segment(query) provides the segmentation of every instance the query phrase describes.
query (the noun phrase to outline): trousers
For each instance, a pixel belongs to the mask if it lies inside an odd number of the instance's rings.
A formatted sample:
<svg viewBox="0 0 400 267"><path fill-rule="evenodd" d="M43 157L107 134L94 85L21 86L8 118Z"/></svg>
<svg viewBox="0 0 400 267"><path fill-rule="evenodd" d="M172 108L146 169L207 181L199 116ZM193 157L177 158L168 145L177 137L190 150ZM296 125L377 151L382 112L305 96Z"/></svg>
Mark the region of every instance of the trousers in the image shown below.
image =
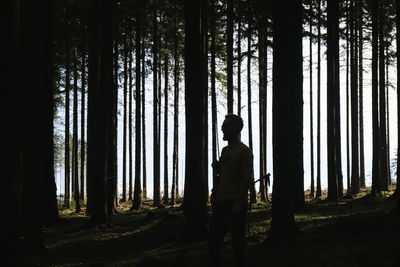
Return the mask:
<svg viewBox="0 0 400 267"><path fill-rule="evenodd" d="M210 225L209 238L209 253L210 261L212 266L221 266L221 252L220 252L222 243L227 232L230 230L232 238L232 242L234 253L235 262L236 266L241 267L245 265L245 219L247 208L247 203L243 202L239 213L233 213L232 208L236 200L227 200L214 203L212 220Z"/></svg>

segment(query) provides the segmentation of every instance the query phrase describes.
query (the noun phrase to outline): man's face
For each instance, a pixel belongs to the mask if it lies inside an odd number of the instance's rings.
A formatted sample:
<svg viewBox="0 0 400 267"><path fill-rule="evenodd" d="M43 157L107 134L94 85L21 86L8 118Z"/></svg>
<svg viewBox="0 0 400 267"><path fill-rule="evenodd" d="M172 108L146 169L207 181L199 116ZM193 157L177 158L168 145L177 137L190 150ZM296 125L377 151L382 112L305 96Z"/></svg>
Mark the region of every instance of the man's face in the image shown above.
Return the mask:
<svg viewBox="0 0 400 267"><path fill-rule="evenodd" d="M226 141L233 140L231 139L236 138L239 132L237 128L238 128L231 119L227 118L229 119L225 119L222 125L221 129L223 133L223 140Z"/></svg>

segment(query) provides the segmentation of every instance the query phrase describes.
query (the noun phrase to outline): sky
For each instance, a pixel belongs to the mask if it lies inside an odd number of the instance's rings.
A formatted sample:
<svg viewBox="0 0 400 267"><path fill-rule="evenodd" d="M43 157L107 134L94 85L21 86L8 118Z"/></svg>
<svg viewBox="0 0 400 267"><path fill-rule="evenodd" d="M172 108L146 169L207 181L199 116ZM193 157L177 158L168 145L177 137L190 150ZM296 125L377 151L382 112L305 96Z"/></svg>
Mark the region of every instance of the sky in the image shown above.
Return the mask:
<svg viewBox="0 0 400 267"><path fill-rule="evenodd" d="M309 189L311 184L310 119L309 42L307 38L303 38L303 77L304 127L303 135L304 139L304 178L305 190ZM365 166L367 186L371 184L372 158L372 119L370 47L366 43L364 57L364 104ZM321 73L321 183L324 190L327 186L327 170L326 86L326 49L322 45ZM153 128L152 101L153 97L152 88L152 74L146 80L146 126L147 188L148 196L152 198L153 186L152 180L153 170L152 160L153 156ZM259 170L259 139L257 134L259 130L258 119L259 114L258 107L258 84L257 61L252 60L252 96L253 130L254 175L256 180L260 177ZM342 168L344 183L346 189L347 170L346 129L346 96L345 53L341 42L341 68L340 79L342 154ZM271 181L273 184L272 151L272 52L269 48L267 100L267 172L271 173ZM180 194L183 194L184 183L185 133L184 102L183 84L181 80L180 85L179 128L179 184ZM395 89L391 87L389 91L390 147L390 157L392 161L396 156L397 148L397 95ZM316 44L313 44L313 111L314 169L316 174L317 98L317 53ZM122 87L119 92L118 141L118 177L119 193L121 192L122 182L122 148L123 130L122 126L123 118L122 104L123 100ZM241 137L243 143L248 144L247 97L246 57L244 59L242 69L242 109L241 113L244 120L244 126ZM223 90L222 85L217 82L217 95L219 151L227 144L222 139L220 128L227 110L226 101L219 92ZM169 188L171 187L172 171L173 119L173 107L170 105L168 115L168 165ZM164 150L164 114L162 114L161 133L161 192L163 188L164 170L163 160ZM57 194L64 192L63 178L64 174L63 166L56 166L56 172ZM396 85L396 78L395 65L389 68L389 81L392 85ZM211 141L211 118L209 118L210 139L208 152L210 165L212 156ZM57 131L64 132L59 119L56 123ZM236 97L238 91L234 91L234 112L237 113ZM209 188L212 188L211 165L209 171ZM234 85L237 89L237 68L235 68ZM60 109L57 114L63 118L64 110ZM169 103L172 103L173 96L172 91L169 95ZM242 42L242 52L246 49L246 42ZM162 113L164 109L164 99L162 99ZM170 79L171 91L173 88L172 79ZM392 180L396 173L392 171ZM133 146L135 137L133 129Z"/></svg>

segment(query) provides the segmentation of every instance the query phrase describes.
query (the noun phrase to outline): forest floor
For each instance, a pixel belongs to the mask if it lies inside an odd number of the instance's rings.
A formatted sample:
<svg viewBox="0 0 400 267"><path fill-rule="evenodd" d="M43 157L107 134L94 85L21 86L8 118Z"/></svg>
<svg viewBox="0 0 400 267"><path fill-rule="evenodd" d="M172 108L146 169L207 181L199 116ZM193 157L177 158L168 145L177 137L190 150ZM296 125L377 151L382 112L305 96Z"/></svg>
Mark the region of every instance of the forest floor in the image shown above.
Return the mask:
<svg viewBox="0 0 400 267"><path fill-rule="evenodd" d="M249 226L247 237L248 266L400 266L398 262L400 253L400 216L393 212L397 202L388 198L393 191L384 193L385 197L378 200L368 197L366 190L353 198L347 198L337 202L330 202L323 200L307 200L306 207L303 211L296 213L295 218L298 231L293 241L278 247L265 246L262 242L268 235L271 221L271 205L267 203L258 203L253 205L248 218ZM45 229L44 234L46 249L39 254L24 259L24 266L150 266L177 267L208 266L207 241L189 243L181 242L184 223L183 210L178 206L153 209L147 201L141 211L129 211L131 203L121 204L118 213L114 214L111 225L107 227L99 227L84 231L82 227L88 219L83 211L77 215L72 209L60 209L61 223ZM234 266L230 234L225 237L222 253L224 266Z"/></svg>

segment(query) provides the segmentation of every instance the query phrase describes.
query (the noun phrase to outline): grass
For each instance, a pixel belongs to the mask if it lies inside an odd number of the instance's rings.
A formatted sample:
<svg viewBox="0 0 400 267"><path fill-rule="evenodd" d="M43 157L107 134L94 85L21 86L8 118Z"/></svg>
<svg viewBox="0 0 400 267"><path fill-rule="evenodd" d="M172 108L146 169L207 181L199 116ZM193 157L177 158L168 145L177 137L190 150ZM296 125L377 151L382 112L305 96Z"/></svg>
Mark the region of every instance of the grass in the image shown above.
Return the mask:
<svg viewBox="0 0 400 267"><path fill-rule="evenodd" d="M260 243L267 237L271 221L271 206L268 202L254 204L248 217L249 227L247 235L248 266L398 266L393 264L400 253L400 219L398 214L392 213L397 201L386 198L377 200L367 197L365 191L353 198L346 198L336 203L323 200L307 200L306 208L295 215L298 232L295 238L291 243L274 246L265 246ZM166 267L171 266L207 266L207 245L206 241L191 243L182 242L182 236L184 221L182 210L178 207L151 208L147 203L140 212L129 211L131 202L119 206L119 212L113 215L112 226L85 230L81 227L87 220L84 210L77 215L72 209L61 210L62 223L44 229L46 250L23 261L26 266L160 266ZM234 266L230 235L226 235L222 253L225 266Z"/></svg>

